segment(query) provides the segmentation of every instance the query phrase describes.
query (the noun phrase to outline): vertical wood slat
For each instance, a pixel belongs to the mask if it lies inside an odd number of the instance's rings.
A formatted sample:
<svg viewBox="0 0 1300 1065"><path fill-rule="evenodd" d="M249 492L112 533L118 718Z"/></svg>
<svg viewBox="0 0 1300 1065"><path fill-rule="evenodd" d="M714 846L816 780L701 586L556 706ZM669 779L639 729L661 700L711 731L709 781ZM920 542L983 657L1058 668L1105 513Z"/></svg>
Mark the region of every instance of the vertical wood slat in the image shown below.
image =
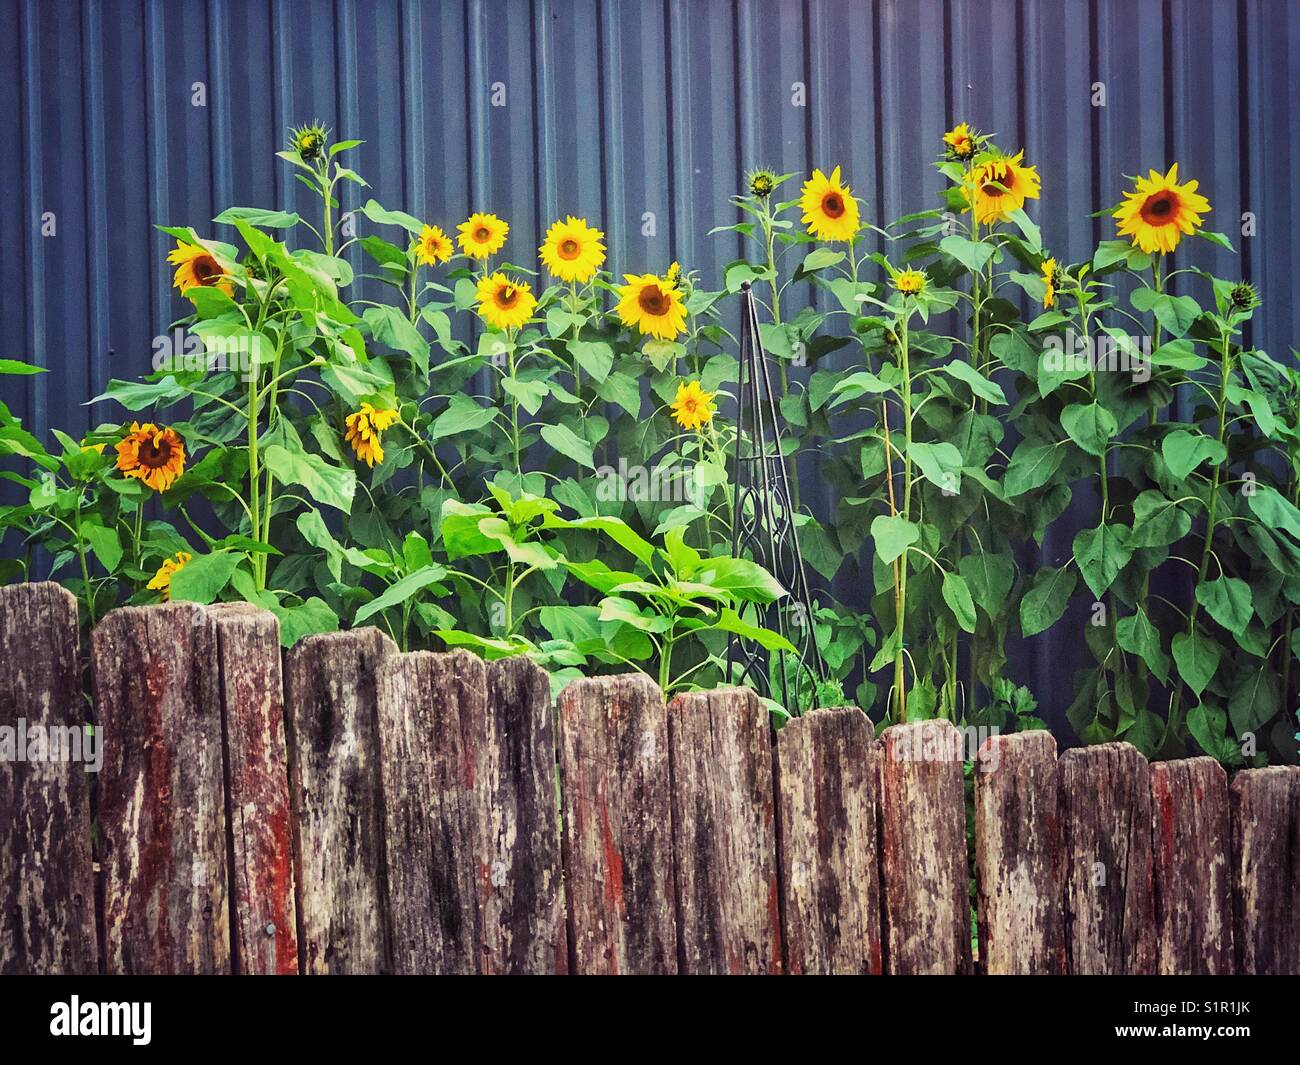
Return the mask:
<svg viewBox="0 0 1300 1065"><path fill-rule="evenodd" d="M1147 760L1129 743L1111 743L1066 751L1058 763L1065 860L1067 971L1072 974L1091 975L1147 974L1154 971L1156 947L1153 902L1151 839L1151 787Z"/></svg>
<svg viewBox="0 0 1300 1065"><path fill-rule="evenodd" d="M1230 787L1230 802L1233 857L1233 899L1237 972L1248 975L1300 975L1300 767L1277 766L1238 772Z"/></svg>
<svg viewBox="0 0 1300 1065"><path fill-rule="evenodd" d="M386 887L378 716L375 675L381 661L398 652L395 643L377 629L369 628L310 636L298 643L285 658L286 724L299 927L300 972L308 974L349 974L386 972L392 969Z"/></svg>
<svg viewBox="0 0 1300 1065"><path fill-rule="evenodd" d="M735 688L678 695L667 705L679 970L685 974L780 974L783 969L780 921L780 894L776 854L773 761L768 713L751 689Z"/></svg>
<svg viewBox="0 0 1300 1065"><path fill-rule="evenodd" d="M90 831L88 764L84 761L62 760L26 761L33 730L81 729L86 715L79 658L77 600L56 583L44 582L0 587L0 727L14 731L0 743L0 974L90 974L98 969ZM91 747L81 746L83 756L92 753Z"/></svg>
<svg viewBox="0 0 1300 1065"><path fill-rule="evenodd" d="M938 720L892 726L882 732L878 761L880 782L882 870L886 931L886 969L889 974L965 974L971 970L970 914L967 864L962 742L961 735L952 724Z"/></svg>
<svg viewBox="0 0 1300 1065"><path fill-rule="evenodd" d="M854 707L810 711L786 723L776 735L778 840L786 969L790 974L881 974L882 960L874 728L867 715Z"/></svg>
<svg viewBox="0 0 1300 1065"><path fill-rule="evenodd" d="M677 925L675 916L667 713L661 691L648 677L635 673L614 677L573 681L559 694L558 707L563 815L563 857L573 973L656 974L677 972Z"/></svg>
<svg viewBox="0 0 1300 1065"><path fill-rule="evenodd" d="M981 748L975 763L975 832L980 971L989 974L1062 974L1065 969L1062 850L1058 795L1056 742L1046 730L1035 730L991 737Z"/></svg>
<svg viewBox="0 0 1300 1065"><path fill-rule="evenodd" d="M1225 770L1211 757L1151 763L1153 880L1157 971L1163 975L1205 974L1222 975L1234 973L1228 786Z"/></svg>

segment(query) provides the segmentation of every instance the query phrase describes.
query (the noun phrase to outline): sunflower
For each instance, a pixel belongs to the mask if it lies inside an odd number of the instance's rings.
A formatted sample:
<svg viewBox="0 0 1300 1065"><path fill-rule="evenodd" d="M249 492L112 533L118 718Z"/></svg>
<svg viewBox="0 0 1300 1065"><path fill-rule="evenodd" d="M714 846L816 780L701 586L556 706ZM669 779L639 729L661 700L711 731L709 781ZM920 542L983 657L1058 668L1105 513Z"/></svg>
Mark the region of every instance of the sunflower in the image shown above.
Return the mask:
<svg viewBox="0 0 1300 1065"><path fill-rule="evenodd" d="M169 602L171 597L170 586L172 577L184 567L193 558L189 552L181 551L176 554L174 559L166 558L146 587L150 590L160 591L161 602Z"/></svg>
<svg viewBox="0 0 1300 1065"><path fill-rule="evenodd" d="M1044 309L1051 309L1055 304L1060 273L1058 265L1054 258L1048 258L1042 263L1041 274L1044 285L1043 305Z"/></svg>
<svg viewBox="0 0 1300 1065"><path fill-rule="evenodd" d="M179 242L177 247L168 254L167 261L176 265L173 285L183 293L194 286L217 287L228 296L233 296L234 286L225 271L210 252L201 245Z"/></svg>
<svg viewBox="0 0 1300 1065"><path fill-rule="evenodd" d="M679 384L675 400L671 406L673 417L683 429L698 430L711 423L715 413L713 401L714 393L704 391L697 380Z"/></svg>
<svg viewBox="0 0 1300 1065"><path fill-rule="evenodd" d="M462 250L471 257L484 261L501 249L505 242L509 231L509 224L492 214L475 213L458 226L458 241Z"/></svg>
<svg viewBox="0 0 1300 1065"><path fill-rule="evenodd" d="M961 162L971 159L979 147L983 139L980 135L971 131L967 123L961 123L943 135L943 141L948 155L952 160Z"/></svg>
<svg viewBox="0 0 1300 1065"><path fill-rule="evenodd" d="M477 290L479 304L478 313L489 326L502 331L518 328L529 320L537 302L528 283L513 280L500 271L478 281Z"/></svg>
<svg viewBox="0 0 1300 1065"><path fill-rule="evenodd" d="M449 261L453 253L453 247L449 238L439 226L425 224L413 248L419 263L432 266Z"/></svg>
<svg viewBox="0 0 1300 1065"><path fill-rule="evenodd" d="M309 162L319 158L323 151L328 134L327 128L318 121L300 127L289 129L289 150L297 153L303 161Z"/></svg>
<svg viewBox="0 0 1300 1065"><path fill-rule="evenodd" d="M672 341L686 328L686 309L677 281L680 270L675 264L664 278L653 274L625 275L626 284L618 287L619 300L615 310L625 324L659 340Z"/></svg>
<svg viewBox="0 0 1300 1065"><path fill-rule="evenodd" d="M922 292L927 281L927 276L924 272L913 269L908 269L897 274L894 278L894 283L897 290L905 296L916 296Z"/></svg>
<svg viewBox="0 0 1300 1065"><path fill-rule="evenodd" d="M1230 309L1237 312L1244 312L1253 310L1259 306L1262 301L1256 288L1251 282L1241 281L1233 285L1230 291L1229 298Z"/></svg>
<svg viewBox="0 0 1300 1065"><path fill-rule="evenodd" d="M585 219L578 219L571 215L562 221L556 221L551 225L539 250L540 257L550 272L563 281L585 283L591 279L605 260L604 233L589 226Z"/></svg>
<svg viewBox="0 0 1300 1065"><path fill-rule="evenodd" d="M1114 212L1119 235L1131 237L1132 243L1143 251L1169 253L1175 249L1184 234L1193 234L1201 224L1201 216L1211 210L1209 202L1196 192L1199 182L1194 180L1178 185L1178 164L1174 163L1165 176L1151 169L1147 178L1138 178L1135 189L1125 194L1124 200Z"/></svg>
<svg viewBox="0 0 1300 1065"><path fill-rule="evenodd" d="M175 430L148 423L133 422L129 434L115 445L117 455L116 468L129 477L135 477L157 492L166 491L183 473L185 461L185 451L183 441Z"/></svg>
<svg viewBox="0 0 1300 1065"><path fill-rule="evenodd" d="M359 460L365 461L372 469L376 462L382 463L384 455L380 440L382 432L398 420L398 411L377 408L363 401L359 410L345 418L346 431L345 440L353 448Z"/></svg>
<svg viewBox="0 0 1300 1065"><path fill-rule="evenodd" d="M825 241L847 241L853 238L860 226L858 205L848 186L841 183L841 169L837 166L828 178L821 170L815 169L812 176L802 187L800 206L803 212L802 219L813 236Z"/></svg>
<svg viewBox="0 0 1300 1065"><path fill-rule="evenodd" d="M777 185L777 176L770 170L761 168L752 171L745 177L751 195L760 200L766 200L773 192Z"/></svg>
<svg viewBox="0 0 1300 1065"><path fill-rule="evenodd" d="M1022 208L1027 199L1039 198L1040 179L1034 166L1022 166L1023 150L1015 156L997 156L975 166L966 176L966 200L973 209L977 223L990 225L1008 218L1011 211Z"/></svg>

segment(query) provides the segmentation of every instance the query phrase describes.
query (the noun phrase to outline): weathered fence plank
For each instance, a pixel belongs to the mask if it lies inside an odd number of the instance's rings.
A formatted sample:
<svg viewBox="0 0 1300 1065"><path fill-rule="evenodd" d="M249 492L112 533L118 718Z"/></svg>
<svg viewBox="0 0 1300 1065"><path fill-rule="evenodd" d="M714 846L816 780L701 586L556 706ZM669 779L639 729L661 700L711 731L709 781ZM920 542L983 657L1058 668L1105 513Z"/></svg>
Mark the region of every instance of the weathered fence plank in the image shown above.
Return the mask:
<svg viewBox="0 0 1300 1065"><path fill-rule="evenodd" d="M792 974L880 974L882 965L874 729L868 716L854 707L810 711L784 725L776 739L779 855L786 971Z"/></svg>
<svg viewBox="0 0 1300 1065"><path fill-rule="evenodd" d="M883 730L878 754L882 859L882 887L885 901L886 969L891 974L967 974L971 967L970 917L966 844L962 741L960 732L949 722L928 721L894 726Z"/></svg>
<svg viewBox="0 0 1300 1065"><path fill-rule="evenodd" d="M1065 859L1067 971L1073 974L1096 975L1148 974L1155 970L1155 952L1151 843L1151 789L1147 759L1128 743L1109 743L1065 752L1059 763L1060 796Z"/></svg>
<svg viewBox="0 0 1300 1065"><path fill-rule="evenodd" d="M558 697L563 815L563 851L573 970L577 974L677 972L677 935L673 891L673 869L667 712L661 691L644 675L638 673L596 680L575 680Z"/></svg>
<svg viewBox="0 0 1300 1065"><path fill-rule="evenodd" d="M1249 975L1300 975L1300 767L1280 766L1240 771L1231 784L1230 799L1233 858L1233 897L1237 972Z"/></svg>
<svg viewBox="0 0 1300 1065"><path fill-rule="evenodd" d="M387 972L392 967L384 867L383 812L375 673L381 661L398 652L395 643L373 627L312 636L300 641L285 657L286 724L299 926L300 971L309 974L350 974Z"/></svg>
<svg viewBox="0 0 1300 1065"><path fill-rule="evenodd" d="M980 971L990 974L1061 974L1065 971L1063 872L1058 794L1056 744L1051 734L1043 729L993 737L985 742L975 763L975 825Z"/></svg>
<svg viewBox="0 0 1300 1065"><path fill-rule="evenodd" d="M230 835L231 943L235 972L255 975L294 974L299 967L289 791L286 760L279 624L274 614L248 605L230 603L208 608L216 636L225 743L226 811Z"/></svg>
<svg viewBox="0 0 1300 1065"><path fill-rule="evenodd" d="M0 974L88 974L98 969L90 840L89 782L85 731L86 705L83 698L79 652L77 602L74 596L53 582L19 584L0 588L0 773ZM61 752L82 757L52 758L56 738Z"/></svg>
<svg viewBox="0 0 1300 1065"><path fill-rule="evenodd" d="M92 634L92 658L96 719L103 732L105 756L100 782L98 814L103 848L104 964L108 973L227 973L231 966L220 698L216 664L216 636L204 607L185 602L159 606L122 608L109 613Z"/></svg>
<svg viewBox="0 0 1300 1065"><path fill-rule="evenodd" d="M687 974L779 974L783 971L775 832L772 748L768 714L751 689L735 688L679 695L668 704L673 837L680 971Z"/></svg>
<svg viewBox="0 0 1300 1065"><path fill-rule="evenodd" d="M1200 974L1231 974L1234 970L1228 784L1225 770L1211 757L1151 763L1153 877L1157 972L1167 975Z"/></svg>

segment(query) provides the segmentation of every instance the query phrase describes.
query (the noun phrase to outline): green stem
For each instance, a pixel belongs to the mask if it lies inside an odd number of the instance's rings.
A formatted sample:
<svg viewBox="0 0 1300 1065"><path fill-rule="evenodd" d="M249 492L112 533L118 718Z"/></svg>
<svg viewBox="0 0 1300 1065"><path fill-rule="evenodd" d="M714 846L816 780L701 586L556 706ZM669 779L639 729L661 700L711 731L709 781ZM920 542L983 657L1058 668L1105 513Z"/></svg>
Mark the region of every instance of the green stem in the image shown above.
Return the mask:
<svg viewBox="0 0 1300 1065"><path fill-rule="evenodd" d="M83 581L83 588L86 598L88 615L90 626L94 627L96 623L94 596L90 581L85 539L82 534L82 489L78 485L74 514L77 549Z"/></svg>
<svg viewBox="0 0 1300 1065"><path fill-rule="evenodd" d="M902 518L910 522L910 502L912 489L911 452L913 425L911 398L911 381L908 342L908 316L906 312L899 320L898 336L902 374L901 393L903 408L905 439L903 458L904 476ZM908 565L906 551L900 559L899 590L896 614L896 634L898 645L895 661L894 689L898 720L906 722L906 701L904 640L907 599Z"/></svg>

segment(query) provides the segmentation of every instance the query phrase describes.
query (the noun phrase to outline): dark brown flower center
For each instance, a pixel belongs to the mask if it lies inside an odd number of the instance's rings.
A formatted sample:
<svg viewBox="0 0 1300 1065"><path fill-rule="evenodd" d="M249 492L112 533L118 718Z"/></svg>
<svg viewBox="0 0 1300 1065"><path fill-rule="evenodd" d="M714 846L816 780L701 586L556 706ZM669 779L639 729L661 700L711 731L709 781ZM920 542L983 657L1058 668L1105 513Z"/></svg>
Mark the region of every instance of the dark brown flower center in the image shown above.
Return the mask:
<svg viewBox="0 0 1300 1065"><path fill-rule="evenodd" d="M474 239L480 242L487 242L490 237L490 232L487 227L481 226L474 231Z"/></svg>
<svg viewBox="0 0 1300 1065"><path fill-rule="evenodd" d="M581 249L579 243L574 239L570 237L560 242L558 250L560 257L567 260L573 260L578 258Z"/></svg>
<svg viewBox="0 0 1300 1065"><path fill-rule="evenodd" d="M638 297L638 303L642 310L648 314L655 316L664 315L669 310L670 302L668 298L658 285L648 285L642 289Z"/></svg>
<svg viewBox="0 0 1300 1065"><path fill-rule="evenodd" d="M822 204L822 209L824 214L831 218L838 218L845 213L845 206L843 198L839 193L833 191L828 193L823 197Z"/></svg>
<svg viewBox="0 0 1300 1065"><path fill-rule="evenodd" d="M506 285L499 289L496 296L496 302L499 307L503 309L509 309L515 305L518 299L518 289L511 285Z"/></svg>
<svg viewBox="0 0 1300 1065"><path fill-rule="evenodd" d="M201 285L213 285L223 272L220 266L212 257L204 255L195 258L192 262L192 271L197 282Z"/></svg>
<svg viewBox="0 0 1300 1065"><path fill-rule="evenodd" d="M157 469L166 466L172 455L172 447L169 441L164 437L156 446L153 437L141 443L138 449L138 458L140 465L150 469Z"/></svg>
<svg viewBox="0 0 1300 1065"><path fill-rule="evenodd" d="M1174 219L1179 205L1178 197L1172 192L1167 190L1149 196L1141 208L1140 213L1144 221L1151 225L1162 225L1171 223Z"/></svg>

